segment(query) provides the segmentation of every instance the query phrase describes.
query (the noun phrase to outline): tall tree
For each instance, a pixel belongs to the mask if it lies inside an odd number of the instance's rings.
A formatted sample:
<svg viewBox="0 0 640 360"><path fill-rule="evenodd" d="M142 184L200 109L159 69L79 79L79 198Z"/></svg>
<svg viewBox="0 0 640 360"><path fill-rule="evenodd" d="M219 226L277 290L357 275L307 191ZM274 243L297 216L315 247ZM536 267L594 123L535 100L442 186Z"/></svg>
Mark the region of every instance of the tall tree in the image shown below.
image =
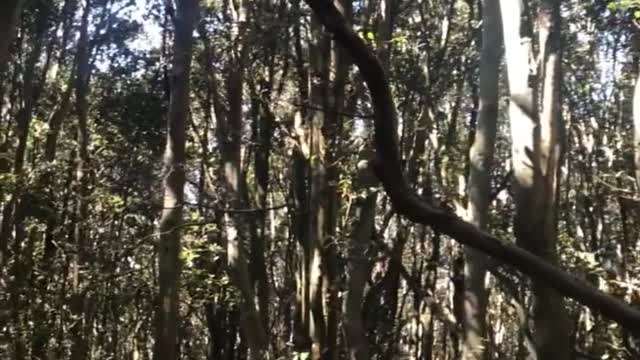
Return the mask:
<svg viewBox="0 0 640 360"><path fill-rule="evenodd" d="M512 155L516 211L514 229L518 245L553 263L557 263L557 183L563 140L563 126L560 102L560 16L559 1L550 0L541 2L537 18L539 31L539 64L529 62L533 57L533 38L524 1L501 1L503 28L510 96L509 113L512 135ZM556 292L540 281L534 281L534 304L535 344L538 358L570 359L570 351L568 319L562 298Z"/></svg>
<svg viewBox="0 0 640 360"><path fill-rule="evenodd" d="M86 227L88 220L88 198L89 144L88 118L89 108L90 55L89 38L89 18L93 4L91 0L86 0L82 14L76 59L75 93L76 99L77 129L77 138L78 146L75 172L76 176L76 201L73 220L74 224L73 232L75 251L71 261L72 285L72 312L77 320L70 330L73 335L72 342L71 359L76 360L85 359L88 352L86 333L88 326L88 321L86 311L86 295L81 276L81 269L85 267L91 246Z"/></svg>
<svg viewBox="0 0 640 360"><path fill-rule="evenodd" d="M167 116L168 126L167 140L164 158L165 173L163 184L163 208L158 229L159 242L158 251L158 269L159 293L156 311L156 335L153 356L155 360L166 359L177 359L178 309L178 290L181 267L179 256L180 250L181 226L183 222L184 192L186 157L185 151L186 139L186 125L189 117L190 99L190 77L193 43L193 32L198 15L198 0L177 0L177 8L173 20L175 29L171 75L171 86L169 110Z"/></svg>
<svg viewBox="0 0 640 360"><path fill-rule="evenodd" d="M375 232L376 203L378 198L377 192L372 191L363 196L358 198L355 213L357 221L353 228L350 240L348 256L349 262L347 269L347 290L345 295L344 306L345 319L344 324L349 356L351 360L364 360L371 359L363 316L363 300L367 281L370 277L372 268L371 253L371 240ZM364 189L376 184L374 177L367 165L366 158L369 152L364 152L358 173L357 184Z"/></svg>
<svg viewBox="0 0 640 360"><path fill-rule="evenodd" d="M633 95L633 105L632 110L634 135L633 140L635 175L636 186L639 192L640 190L640 61L637 59L640 58L640 28L635 28L633 40L634 42L634 48L636 52L634 55L636 66L636 80Z"/></svg>
<svg viewBox="0 0 640 360"><path fill-rule="evenodd" d="M498 113L498 87L502 42L502 35L499 0L483 0L482 5L482 45L480 61L479 112L474 138L469 157L470 165L468 190L469 200L467 211L468 221L482 229L487 228L491 187L491 170L493 159ZM486 335L486 318L487 296L485 286L486 274L489 259L483 254L471 248L465 248L466 255L465 282L464 330L463 359L484 359L489 355Z"/></svg>
<svg viewBox="0 0 640 360"><path fill-rule="evenodd" d="M246 170L243 165L243 146L242 135L245 124L243 120L243 107L246 69L248 60L249 49L246 43L248 39L248 1L242 0L231 5L229 11L232 22L229 39L238 45L231 50L227 70L226 86L228 110L224 116L217 117L217 136L220 148L220 175L224 182L227 198L224 202L227 206L238 209L246 206L247 193ZM236 214L225 213L223 218L227 255L227 262L229 277L240 293L240 326L249 346L251 359L262 359L268 346L267 335L260 313L261 309L257 309L244 243L248 237L247 227L243 223L244 218Z"/></svg>

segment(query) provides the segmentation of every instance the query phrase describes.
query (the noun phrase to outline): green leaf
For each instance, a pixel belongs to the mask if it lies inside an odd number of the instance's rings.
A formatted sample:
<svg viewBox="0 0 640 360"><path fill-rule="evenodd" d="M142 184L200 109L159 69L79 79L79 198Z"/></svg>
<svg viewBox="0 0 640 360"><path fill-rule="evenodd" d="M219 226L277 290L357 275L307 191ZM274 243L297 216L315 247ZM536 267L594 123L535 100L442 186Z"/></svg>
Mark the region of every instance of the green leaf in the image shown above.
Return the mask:
<svg viewBox="0 0 640 360"><path fill-rule="evenodd" d="M375 36L373 32L367 32L366 34L366 38L369 40L374 40Z"/></svg>
<svg viewBox="0 0 640 360"><path fill-rule="evenodd" d="M181 252L180 253L180 258L184 263L187 268L189 268L193 267L193 261L199 256L193 249L187 248L183 248Z"/></svg>

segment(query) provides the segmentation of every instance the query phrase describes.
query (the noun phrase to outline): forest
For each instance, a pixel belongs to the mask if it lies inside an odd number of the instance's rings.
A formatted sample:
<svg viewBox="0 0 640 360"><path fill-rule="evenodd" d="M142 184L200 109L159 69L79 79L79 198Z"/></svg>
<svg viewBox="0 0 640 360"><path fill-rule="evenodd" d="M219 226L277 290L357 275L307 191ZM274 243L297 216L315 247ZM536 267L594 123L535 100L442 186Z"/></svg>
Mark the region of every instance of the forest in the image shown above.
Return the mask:
<svg viewBox="0 0 640 360"><path fill-rule="evenodd" d="M245 360L551 360L640 359L640 0L0 0L0 359Z"/></svg>

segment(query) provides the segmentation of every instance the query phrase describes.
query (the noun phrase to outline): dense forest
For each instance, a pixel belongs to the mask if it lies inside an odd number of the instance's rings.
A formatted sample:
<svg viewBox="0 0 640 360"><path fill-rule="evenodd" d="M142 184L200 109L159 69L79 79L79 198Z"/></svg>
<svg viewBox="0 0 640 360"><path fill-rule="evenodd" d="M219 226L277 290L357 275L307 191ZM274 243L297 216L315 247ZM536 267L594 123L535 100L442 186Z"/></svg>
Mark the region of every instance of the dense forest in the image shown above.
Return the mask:
<svg viewBox="0 0 640 360"><path fill-rule="evenodd" d="M308 359L543 360L640 359L640 0L1 0L0 5L0 359L154 359Z"/></svg>

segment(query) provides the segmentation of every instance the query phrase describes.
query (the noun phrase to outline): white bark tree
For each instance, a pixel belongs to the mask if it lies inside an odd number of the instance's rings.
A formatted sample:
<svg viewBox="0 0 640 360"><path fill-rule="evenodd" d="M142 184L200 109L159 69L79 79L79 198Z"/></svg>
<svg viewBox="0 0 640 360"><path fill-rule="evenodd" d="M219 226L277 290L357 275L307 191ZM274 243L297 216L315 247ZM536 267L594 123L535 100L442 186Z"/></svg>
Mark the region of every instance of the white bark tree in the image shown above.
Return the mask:
<svg viewBox="0 0 640 360"><path fill-rule="evenodd" d="M498 113L498 88L500 61L502 53L502 35L499 0L482 0L482 46L480 64L480 77L479 92L480 102L479 113L473 145L470 150L469 199L467 210L468 221L482 229L487 227L490 196L490 178L496 134L496 125ZM486 319L487 293L485 287L485 281L489 258L484 254L474 249L466 247L465 252L466 256L465 277L464 336L462 359L485 359L486 349L485 339L486 333Z"/></svg>
<svg viewBox="0 0 640 360"><path fill-rule="evenodd" d="M560 23L559 4L557 0L543 0L538 11L539 51L537 60L533 53L533 40L527 19L523 0L502 0L501 4L505 50L510 93L509 115L512 135L512 160L516 211L514 229L518 245L552 263L557 264L556 233L557 183L563 139L563 126L560 104ZM562 298L546 284L540 281L533 281L534 310L533 319L535 328L534 339L538 359L570 359L570 347L567 315Z"/></svg>

